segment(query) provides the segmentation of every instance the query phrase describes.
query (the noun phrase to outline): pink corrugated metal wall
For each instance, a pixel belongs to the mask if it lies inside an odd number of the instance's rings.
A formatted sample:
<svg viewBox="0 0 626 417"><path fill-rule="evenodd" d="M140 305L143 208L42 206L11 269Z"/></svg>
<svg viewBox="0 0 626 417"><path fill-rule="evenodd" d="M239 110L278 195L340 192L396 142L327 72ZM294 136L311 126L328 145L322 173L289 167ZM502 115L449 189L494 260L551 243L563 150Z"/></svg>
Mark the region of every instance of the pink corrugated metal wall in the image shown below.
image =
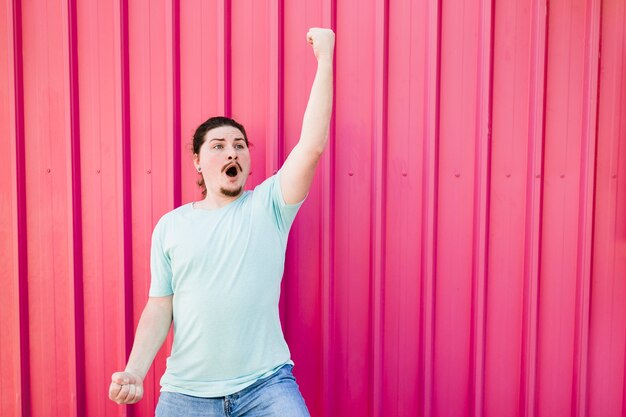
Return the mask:
<svg viewBox="0 0 626 417"><path fill-rule="evenodd" d="M158 1L0 0L0 288L0 416L152 416L167 352L163 349L147 377L147 396L137 405L126 409L106 399L110 374L124 365L149 286L149 249L151 230L162 213L199 197L188 144L196 126L211 115L228 114L245 123L254 146L251 187L276 170L296 142L316 63L304 37L308 26L329 26L337 32L334 118L330 143L311 192L296 221L290 238L281 309L283 327L296 363L295 373L313 416L443 416L626 417L626 3L622 0L305 0L186 0Z"/></svg>

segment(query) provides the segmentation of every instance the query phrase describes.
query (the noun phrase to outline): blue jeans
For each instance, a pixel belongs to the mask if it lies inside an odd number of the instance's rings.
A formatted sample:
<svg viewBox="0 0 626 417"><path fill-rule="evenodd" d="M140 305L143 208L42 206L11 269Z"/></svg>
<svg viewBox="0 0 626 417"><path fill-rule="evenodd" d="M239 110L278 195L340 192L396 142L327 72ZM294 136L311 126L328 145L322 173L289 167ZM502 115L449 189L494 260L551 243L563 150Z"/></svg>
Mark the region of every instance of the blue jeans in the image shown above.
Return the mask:
<svg viewBox="0 0 626 417"><path fill-rule="evenodd" d="M252 385L236 393L224 397L210 398L203 398L170 392L161 392L155 413L155 417L285 417L310 417L309 413L292 372L293 365L286 364L269 377L258 380Z"/></svg>

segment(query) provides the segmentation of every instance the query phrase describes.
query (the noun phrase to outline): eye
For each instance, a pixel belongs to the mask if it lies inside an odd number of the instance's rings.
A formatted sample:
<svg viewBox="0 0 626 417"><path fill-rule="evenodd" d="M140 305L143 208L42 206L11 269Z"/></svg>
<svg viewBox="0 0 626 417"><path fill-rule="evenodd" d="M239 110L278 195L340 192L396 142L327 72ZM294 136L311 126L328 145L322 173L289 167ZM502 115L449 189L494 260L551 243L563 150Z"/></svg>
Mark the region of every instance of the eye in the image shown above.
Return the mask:
<svg viewBox="0 0 626 417"><path fill-rule="evenodd" d="M223 145L221 144L217 144L213 146L213 150L214 149L220 150L223 149Z"/></svg>
<svg viewBox="0 0 626 417"><path fill-rule="evenodd" d="M241 150L245 149L245 146L242 144L236 144L235 147L236 149Z"/></svg>

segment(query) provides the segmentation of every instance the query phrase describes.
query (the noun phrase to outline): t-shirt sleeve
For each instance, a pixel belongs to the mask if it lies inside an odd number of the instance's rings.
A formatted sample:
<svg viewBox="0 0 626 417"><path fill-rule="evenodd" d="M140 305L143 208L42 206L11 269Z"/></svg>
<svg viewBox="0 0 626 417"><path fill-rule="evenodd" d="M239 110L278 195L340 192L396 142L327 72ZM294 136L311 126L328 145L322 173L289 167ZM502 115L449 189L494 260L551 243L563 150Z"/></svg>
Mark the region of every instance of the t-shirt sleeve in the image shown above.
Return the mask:
<svg viewBox="0 0 626 417"><path fill-rule="evenodd" d="M155 227L152 237L150 261L151 277L151 283L149 292L149 296L154 297L167 296L173 294L172 283L172 273L170 260L169 256L164 249L164 223L162 218Z"/></svg>
<svg viewBox="0 0 626 417"><path fill-rule="evenodd" d="M295 204L287 204L284 200L280 184L280 180L281 170L275 175L270 177L257 187L254 192L260 194L262 203L268 211L280 231L284 233L288 233L294 221L299 209L306 198Z"/></svg>

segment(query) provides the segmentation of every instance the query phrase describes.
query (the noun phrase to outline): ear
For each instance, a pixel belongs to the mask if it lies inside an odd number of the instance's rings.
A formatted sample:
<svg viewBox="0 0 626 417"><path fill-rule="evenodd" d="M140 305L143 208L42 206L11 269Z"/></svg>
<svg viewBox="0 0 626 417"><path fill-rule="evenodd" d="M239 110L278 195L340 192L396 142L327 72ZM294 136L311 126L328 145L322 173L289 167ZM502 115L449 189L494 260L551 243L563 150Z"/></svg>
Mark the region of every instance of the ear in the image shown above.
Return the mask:
<svg viewBox="0 0 626 417"><path fill-rule="evenodd" d="M198 169L199 165L199 155L196 153L194 153L193 156L193 162L196 170Z"/></svg>

